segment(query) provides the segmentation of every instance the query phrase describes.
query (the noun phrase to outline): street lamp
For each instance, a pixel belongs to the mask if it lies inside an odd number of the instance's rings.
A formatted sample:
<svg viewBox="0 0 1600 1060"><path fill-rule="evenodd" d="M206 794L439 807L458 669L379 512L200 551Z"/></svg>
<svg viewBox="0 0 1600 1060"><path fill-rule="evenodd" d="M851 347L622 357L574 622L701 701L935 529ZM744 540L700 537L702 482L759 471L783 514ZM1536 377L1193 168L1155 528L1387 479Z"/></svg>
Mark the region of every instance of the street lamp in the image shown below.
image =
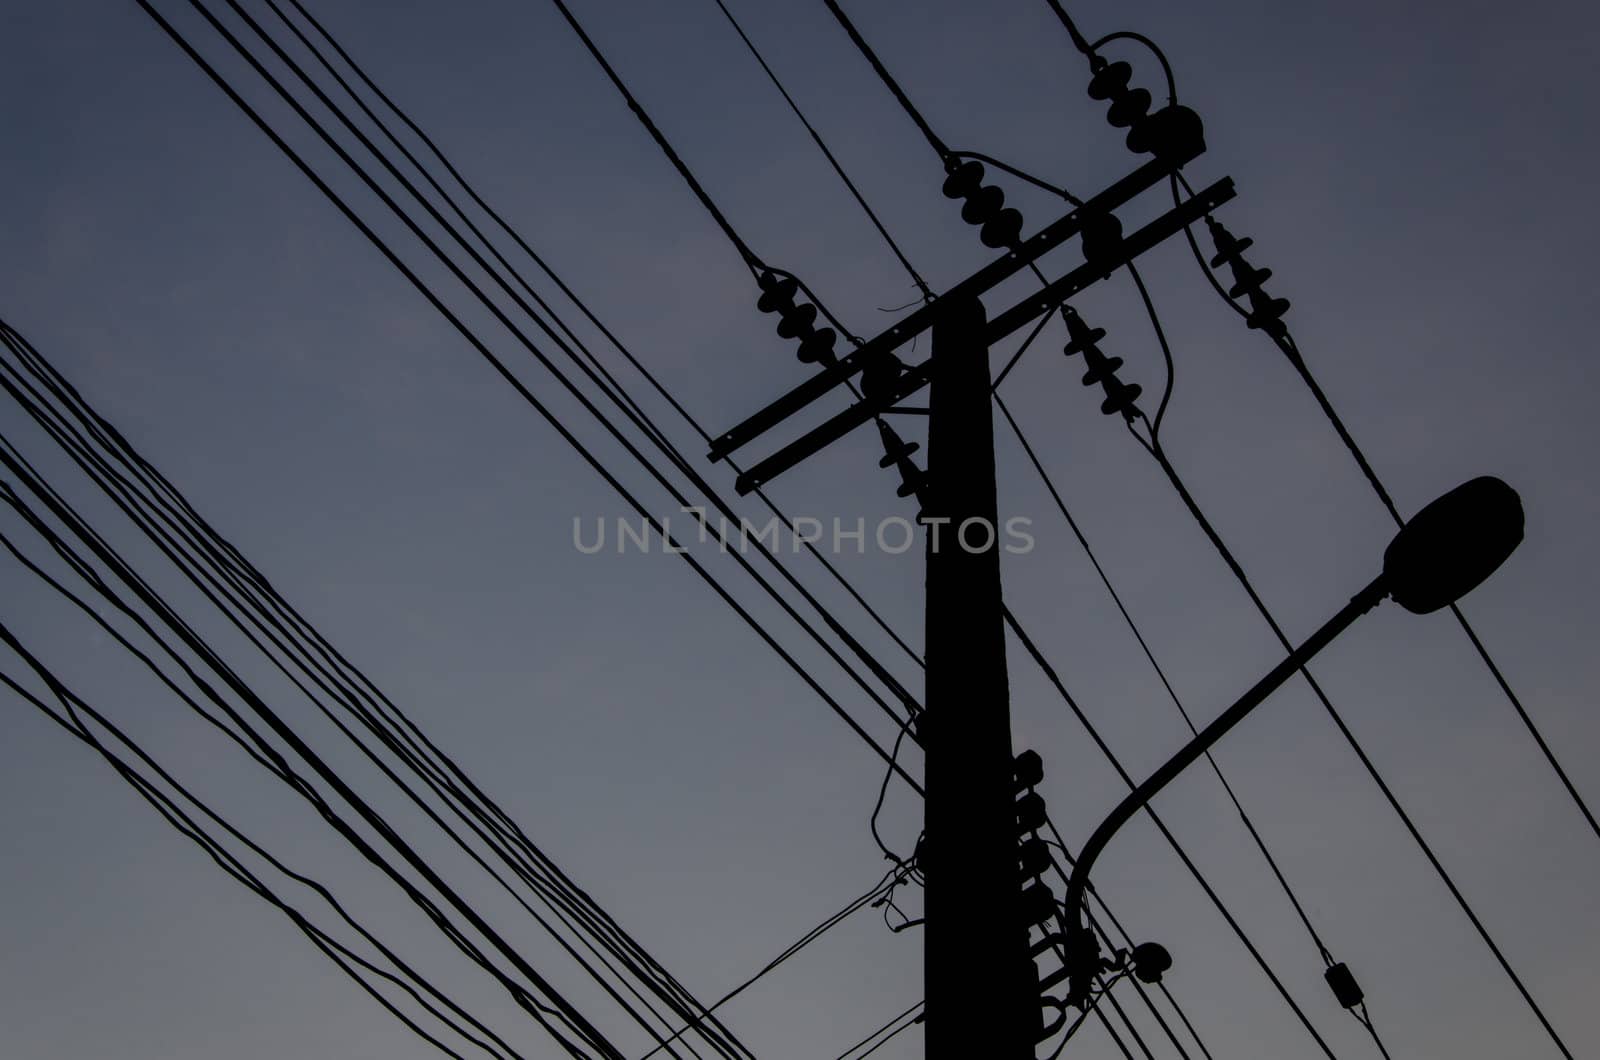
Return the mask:
<svg viewBox="0 0 1600 1060"><path fill-rule="evenodd" d="M1068 1004L1087 1008L1092 981L1103 968L1095 935L1084 925L1083 909L1089 871L1114 834L1140 809L1356 619L1388 596L1412 613L1425 614L1447 607L1485 580L1515 549L1523 537L1523 512L1518 494L1500 479L1485 476L1467 481L1426 506L1398 532L1384 553L1382 573L1354 596L1343 608L1126 797L1099 826L1084 845L1071 873L1064 899L1067 933L1065 953L1069 985ZM1133 952L1134 972L1148 981L1158 977L1171 960L1160 947L1148 943Z"/></svg>

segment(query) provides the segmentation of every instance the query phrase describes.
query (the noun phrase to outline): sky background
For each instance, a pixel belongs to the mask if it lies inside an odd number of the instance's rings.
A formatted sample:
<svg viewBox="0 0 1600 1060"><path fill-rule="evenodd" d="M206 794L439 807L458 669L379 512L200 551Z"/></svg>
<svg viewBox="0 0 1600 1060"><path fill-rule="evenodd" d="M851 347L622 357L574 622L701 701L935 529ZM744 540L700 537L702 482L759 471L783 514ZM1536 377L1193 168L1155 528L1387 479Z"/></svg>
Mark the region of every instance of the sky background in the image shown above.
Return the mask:
<svg viewBox="0 0 1600 1060"><path fill-rule="evenodd" d="M622 503L130 1L1 7L0 117L10 146L0 174L0 316L34 342L336 644L460 760L546 851L703 1000L720 995L871 884L885 868L867 826L882 764L677 558L575 552L572 520L622 515ZM1267 267L1311 366L1406 513L1474 474L1499 474L1524 496L1526 543L1464 606L1590 804L1600 803L1595 475L1594 120L1600 17L1590 5L1185 3L1071 4L1086 34L1137 29L1163 45L1208 136L1191 181L1233 177L1240 193L1220 214ZM9 694L0 698L0 1056L26 1058L421 1057L433 1054L156 816L98 759ZM805 377L735 254L549 4L482 0L437 4L319 0L312 10L709 430L725 429ZM1452 620L1383 608L1342 636L1313 669L1576 1055L1599 1055L1600 847ZM1557 1055L1309 692L1290 685L1223 743L1217 756L1335 955L1353 966L1393 1056L1492 1059ZM1292 637L1306 635L1374 574L1393 526L1283 357L1218 302L1179 240L1140 259L1179 366L1164 438L1173 459ZM873 334L916 292L710 0L575 4L576 13L747 241L767 260L799 273L855 332ZM1052 324L1003 390L1186 705L1208 719L1275 662L1279 649L1152 462L1097 406ZM1134 167L1044 0L856 2L847 8L941 136L1089 194ZM277 850L317 871L539 1057L555 1053L305 810L270 786L7 557L0 564L0 617L94 704L129 727ZM932 286L943 289L989 258L940 191L940 164L819 2L738 1L730 6ZM1147 773L1183 742L1181 721L1014 441L1001 434L1001 514L1031 517L1037 548L1005 559L1006 596L1132 773ZM1169 982L1217 1057L1312 1056L1310 1042L1150 827L1140 821L1100 861L1096 883L1135 933L1173 951ZM763 1058L830 1058L921 997L918 933L891 935L869 911L847 922L724 1010L728 1024ZM1376 1055L1321 982L1321 962L1211 775L1195 769L1158 806L1341 1057ZM1015 644L1010 658L1015 744L1043 754L1051 813L1076 845L1120 796L1117 780ZM772 494L789 513L850 520L913 515L861 431L781 479ZM1074 301L1150 396L1160 392L1162 359L1130 284L1119 275ZM656 512L675 507L480 309L467 319ZM904 636L921 643L921 556L840 555L838 565ZM882 741L894 729L725 559L713 567ZM793 567L909 683L913 669L809 560ZM7 404L3 429L99 519L105 511ZM884 835L908 850L921 807L891 786ZM225 47L179 2L157 4L219 60ZM1063 207L1006 182L1032 232ZM280 106L265 112L322 167L333 163ZM640 1032L597 1007L597 1020L636 1056ZM556 960L506 909L495 908L536 960ZM104 516L103 529L145 563L130 528ZM921 1056L920 1030L876 1055ZM1113 1055L1090 1027L1072 1055ZM1158 68L1131 50L1139 82L1155 90ZM698 456L699 439L663 415L676 441ZM1078 261L1070 245L1046 263L1055 275ZM993 314L1027 290L1019 283L990 299ZM469 298L430 266L452 306ZM731 496L731 471L704 469Z"/></svg>

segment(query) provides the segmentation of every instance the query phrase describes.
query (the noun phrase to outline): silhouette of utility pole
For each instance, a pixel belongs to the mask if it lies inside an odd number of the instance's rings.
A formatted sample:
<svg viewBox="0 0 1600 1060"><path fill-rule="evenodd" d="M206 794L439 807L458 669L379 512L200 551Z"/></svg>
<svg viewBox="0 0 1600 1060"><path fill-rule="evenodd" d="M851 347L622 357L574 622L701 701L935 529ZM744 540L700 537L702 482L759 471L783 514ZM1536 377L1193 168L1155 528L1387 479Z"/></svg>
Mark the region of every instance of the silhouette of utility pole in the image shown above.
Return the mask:
<svg viewBox="0 0 1600 1060"><path fill-rule="evenodd" d="M1044 1028L1038 974L1030 958L1028 925L1024 918L1006 668L988 351L990 347L1233 197L1231 180L1219 180L1125 237L1112 211L1169 176L1204 149L1197 137L1182 149L1155 157L848 354L836 359L815 325L817 309L798 300L796 282L770 273L761 278L763 310L780 313L779 335L801 340L800 358L822 364L821 371L714 441L709 457L719 461L861 373L862 399L743 472L735 485L745 495L861 424L880 419L896 404L931 382L928 422L929 474L901 488L923 500L927 532L925 709L916 716L915 735L925 754L925 832L917 860L924 871L926 1056L932 1060L1029 1060ZM1085 262L993 318L987 318L979 297L1076 234L1084 237ZM892 353L931 327L933 352L925 363L907 368ZM884 457L912 473L908 445Z"/></svg>
<svg viewBox="0 0 1600 1060"><path fill-rule="evenodd" d="M1028 953L1028 931L1018 911L1020 893L999 554L990 379L982 303L970 297L941 306L932 328L932 365L928 433L925 710L918 734L925 752L926 878L924 967L927 1057L947 1060L986 1056L1004 1060L1029 1060L1039 1021L1036 972Z"/></svg>

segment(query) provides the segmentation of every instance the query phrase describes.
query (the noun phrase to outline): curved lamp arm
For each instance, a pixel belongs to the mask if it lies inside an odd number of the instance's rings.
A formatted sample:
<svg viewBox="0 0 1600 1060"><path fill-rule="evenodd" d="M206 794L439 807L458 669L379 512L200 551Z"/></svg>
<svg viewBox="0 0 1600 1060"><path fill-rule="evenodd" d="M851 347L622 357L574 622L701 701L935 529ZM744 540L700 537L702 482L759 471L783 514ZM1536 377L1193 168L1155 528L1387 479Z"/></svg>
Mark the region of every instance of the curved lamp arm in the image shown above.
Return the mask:
<svg viewBox="0 0 1600 1060"><path fill-rule="evenodd" d="M1146 780L1129 793L1091 835L1078 854L1063 901L1071 933L1068 940L1075 950L1068 1003L1081 1004L1087 1001L1090 985L1098 968L1096 944L1083 923L1084 900L1090 869L1115 833L1170 782L1208 750L1316 654L1362 615L1377 605L1389 592L1386 578L1381 574L1305 641Z"/></svg>

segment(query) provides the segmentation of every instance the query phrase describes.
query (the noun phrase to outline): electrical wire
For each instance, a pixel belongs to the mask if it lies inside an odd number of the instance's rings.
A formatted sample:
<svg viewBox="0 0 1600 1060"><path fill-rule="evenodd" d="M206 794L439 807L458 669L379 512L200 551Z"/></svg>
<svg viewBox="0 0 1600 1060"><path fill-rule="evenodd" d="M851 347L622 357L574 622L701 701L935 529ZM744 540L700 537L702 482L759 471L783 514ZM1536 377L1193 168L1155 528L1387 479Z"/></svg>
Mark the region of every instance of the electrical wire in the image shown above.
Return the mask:
<svg viewBox="0 0 1600 1060"><path fill-rule="evenodd" d="M925 302L932 302L935 294L914 267L868 203L821 136L805 115L731 12L723 0L713 0L751 54L811 137L817 146L919 290Z"/></svg>
<svg viewBox="0 0 1600 1060"><path fill-rule="evenodd" d="M577 1010L421 857L411 845L227 665L120 556L65 500L43 483L7 442L0 438L0 464L28 489L101 563L283 743L375 833L549 1003L541 1001L485 957L424 893L318 794L310 782L298 776L281 753L208 683L197 675L162 638L157 640L169 656L183 668L199 689L276 767L275 772L311 803L322 818L362 856L392 880L463 953L486 970L563 1048L576 1057L586 1055L550 1022L553 1017L604 1056L621 1057L601 1033ZM59 551L71 548L35 515L29 523ZM127 614L132 610L98 577L91 583L102 596ZM17 494L6 490L7 502L13 502Z"/></svg>
<svg viewBox="0 0 1600 1060"><path fill-rule="evenodd" d="M1182 1023L1202 1055L1209 1060L1214 1060L1213 1055L1164 981L1156 983L1157 988ZM1133 938L1091 883L1086 892L1120 936L1126 948L1131 951L1135 945ZM1045 823L1053 838L1053 846L1060 851L1067 864L1066 871L1052 859L1052 864L1062 879L1070 879L1070 867L1075 864L1075 860L1069 852L1056 825L1047 812ZM1176 1032L1167 1024L1136 978L1133 985L1164 1032L1182 1057L1187 1057L1187 1052L1178 1041ZM1109 947L1115 948L1107 931L1101 927L1096 916L1085 913L1089 922Z"/></svg>
<svg viewBox="0 0 1600 1060"><path fill-rule="evenodd" d="M230 585L223 585L202 569L196 569L196 565L202 562L181 542L150 522L148 512L137 510L141 499L131 492L131 484L113 471L109 473L103 461L89 459L94 455L86 451L81 441L64 436L60 424L44 416L36 404L24 403L24 407L79 464L82 469L130 519L191 581L209 601L217 605L253 646L262 651L313 703L341 732L357 744L365 755L439 826L455 842L503 887L593 976L593 971L582 958L571 951L570 945L515 893L506 881L496 873L451 829L437 818L436 814L368 748L292 673L238 619L232 610L247 607L247 601L235 595L233 591L239 589L240 579L234 579ZM463 813L461 807L451 803L451 810L464 821L478 838L487 842L503 860L541 896L550 903L558 918L571 927L568 914L577 915L589 929L605 932L605 925L597 925L598 918L588 909L573 910L575 889L565 880L565 894L560 891L560 885L553 891L549 882L534 878L534 869L488 837L473 819ZM418 761L411 748L402 745L371 715L361 710L359 705L335 692L322 678L329 675L326 670L306 669L302 660L296 659L296 663L321 691L339 698L344 706L358 716L364 725L384 742L386 748L394 752L423 777L429 788L449 802L452 795L460 797L459 789L448 790L439 784L437 770L431 771ZM261 616L252 615L249 620L279 652L289 652L289 647L272 632L287 634L285 628L267 618L268 625L262 625ZM86 575L74 558L67 555L68 562L103 593L104 584L91 574ZM524 847L530 849L547 870L559 871L522 837ZM23 401L11 379L0 377L0 384L18 400ZM623 957L631 970L644 979L647 974L630 955ZM91 617L104 625L103 620L69 593L68 597ZM494 817L476 811L476 818L493 828L495 822ZM23 511L24 516L43 534L48 532L29 512ZM608 983L601 983L628 1012L633 1013L626 1002L615 996ZM258 574L251 569L247 581L265 584ZM15 448L0 438L0 443L15 455ZM10 333L0 332L5 337L7 348L12 346ZM15 498L8 493L7 498L17 508ZM585 945L594 953L593 945L585 938ZM449 768L459 774L459 769L451 763ZM503 837L508 833L502 827L498 834ZM620 936L613 922L610 929ZM190 546L194 544L194 538L186 538ZM513 825L513 830L519 838L521 834ZM60 586L52 584L57 590L65 592ZM496 808L495 812L503 817L503 813ZM635 950L636 945L625 939ZM613 945L613 954L619 952ZM153 632L145 626L146 633ZM646 956L645 963L652 964Z"/></svg>
<svg viewBox="0 0 1600 1060"><path fill-rule="evenodd" d="M506 366L418 274L351 208L176 29L146 0L137 1L199 68L241 109L340 211L518 393L575 450L640 517L656 527L664 539L810 688L886 762L889 754L752 615L685 549L681 549L667 531L617 478L602 464ZM593 410L586 397L574 389L574 397ZM625 438L618 437L625 448L638 452ZM566 379L550 364L551 372L560 380ZM432 247L432 241L417 231L423 241ZM375 189L381 198L388 199L381 189ZM906 783L919 787L908 775ZM610 422L596 413L603 424Z"/></svg>
<svg viewBox="0 0 1600 1060"><path fill-rule="evenodd" d="M507 315L399 206L237 39L197 0L189 1L300 117L471 292L543 367L571 394L685 510L691 509L687 499L551 361ZM505 278L501 277L373 143L326 95L295 61L233 0L226 1L249 26L429 214L536 324L603 393L607 389L586 361L575 354L558 332L523 299ZM879 694L836 652L752 566L739 550L733 558L796 623L842 668L868 696L897 723L901 720ZM820 605L771 551L759 550L787 581L821 614L834 632L883 680L910 711L916 707L916 700ZM735 515L711 486L652 427L638 420L625 402L616 402L625 416L672 460L727 518Z"/></svg>
<svg viewBox="0 0 1600 1060"><path fill-rule="evenodd" d="M1526 1004L1562 1055L1572 1060L1572 1054L1486 927L1380 773L1352 731L1307 667L1302 667L1299 672L1370 777ZM1292 651L1292 644L1254 587L1244 570L1198 505L1166 455L1157 439L1146 447L1165 473L1182 501L1285 651Z"/></svg>
<svg viewBox="0 0 1600 1060"><path fill-rule="evenodd" d="M1142 809L1192 876L1274 988L1324 1054L1332 1060L1333 1052L1267 961L1153 808L1147 804ZM1065 686L1058 674L1007 606L1003 615L1010 629L1127 787L1132 791L1136 783Z"/></svg>
<svg viewBox="0 0 1600 1060"><path fill-rule="evenodd" d="M874 900L891 887L906 870L895 867L887 871L873 887L821 922L752 975L730 990L706 1009L707 1015L716 1011L787 961L857 911L872 904ZM639 1060L648 1060L659 1052L662 1045L643 1055ZM692 1027L693 1022L675 1033L668 1041L672 1041Z"/></svg>
<svg viewBox="0 0 1600 1060"><path fill-rule="evenodd" d="M987 158L987 156L980 156L975 152L962 152L958 155L953 154L933 131L930 125L914 105L901 87L883 65L851 21L833 0L824 0L825 4L839 22L881 79L922 132L936 152L945 160L955 157L976 157ZM1326 1051L1326 1047L1317 1033L1311 1026L1297 1006L1282 987L1276 976L1265 964L1261 959L1259 953L1249 941L1245 939L1230 915L1219 904L1219 908L1227 919L1235 926L1236 933L1240 934L1241 939L1255 956L1271 980L1279 986L1279 991L1289 1003L1306 1027ZM1130 263L1129 270L1137 286L1147 305L1151 310L1151 319L1162 347L1167 356L1169 366L1171 362L1170 351L1158 318L1156 317L1146 289L1135 268ZM1027 337L1013 356L1003 368L993 385L997 387L1031 345L1050 316L1048 313ZM1277 865L1275 859L1272 858L1259 834L1246 817L1246 824L1262 851L1267 854L1268 860L1281 885L1288 891L1288 885ZM1065 189L1055 187L1043 181L1022 174L1022 178L1030 182L1046 188L1062 196L1074 204L1079 204L1079 200ZM1007 617L1013 628L1018 635L1026 640L1036 661L1044 665L1043 656L1031 647L1032 641L1028 640L1013 616L1007 609ZM1005 418L1010 422L1013 430L1031 455L1032 450L1015 421L1001 403ZM1289 897L1296 910L1309 929L1310 924L1297 897L1290 890ZM1161 413L1164 413L1167 401L1170 397L1171 389L1171 376L1169 372L1169 384L1161 405ZM1326 954L1326 950L1313 928L1312 936L1321 953ZM1087 718L1075 710L1076 706L1068 696L1068 703L1079 715L1079 719L1085 726L1089 725ZM1064 21L1068 22L1069 27L1076 37L1077 32L1058 5L1054 5L1060 13ZM1096 737L1096 742L1100 744L1102 751L1115 762L1108 747ZM1003 166L1002 168L1015 174L1021 173L1013 167ZM1067 691L1057 680L1056 684L1061 693L1065 696ZM1050 485L1052 494L1056 496L1059 505L1059 496L1047 479L1047 485ZM1124 779L1131 784L1131 780L1118 765L1118 772L1124 772ZM1103 570L1096 561L1096 569L1101 571L1102 579L1106 579ZM1240 808L1241 816L1244 816L1242 808L1235 797L1235 806ZM1222 778L1220 770L1213 761L1213 768L1217 770L1217 775ZM1135 634L1143 645L1144 641L1135 628ZM1042 466L1035 461L1035 466L1042 472ZM1172 93L1175 99L1176 93L1175 84L1172 88ZM1233 794L1231 787L1227 788L1231 798ZM1000 404L1000 400L997 393L995 397L996 402ZM1227 781L1223 778L1223 784L1227 787ZM1111 585L1107 579L1106 583L1109 589ZM1083 542L1086 549L1088 543ZM1186 855L1181 855L1187 860ZM1164 833L1165 828L1161 826ZM1155 662L1152 656L1151 661ZM1148 655L1148 646L1146 650Z"/></svg>
<svg viewBox="0 0 1600 1060"><path fill-rule="evenodd" d="M358 966L401 989L434 1018L491 1057L521 1057L506 1042L417 973L356 920L344 908L323 884L292 870L237 829L175 779L125 733L70 690L34 656L25 649L10 630L0 622L0 639L38 675L65 709L65 717L1 670L0 683L96 752L177 831L196 844L231 877L289 918L335 965L419 1037L450 1057L461 1056L422 1028L373 987L352 965ZM276 894L143 773L96 737L79 715L85 715L116 738L181 797L278 872L317 893L348 924L418 987L411 985L367 960L314 924L300 911ZM448 1007L462 1022L446 1015L419 994L417 987ZM497 1044L498 1050L463 1027L463 1021ZM5 547L20 556L8 539Z"/></svg>
<svg viewBox="0 0 1600 1060"><path fill-rule="evenodd" d="M996 404L1031 464L1043 482L1067 525L1077 540L1161 683L1192 735L1198 735L1198 728L1126 607L1056 486L1004 401L996 394ZM1330 952L1308 916L1302 903L1214 757L1208 751L1205 757L1248 832L1328 967L1334 963Z"/></svg>
<svg viewBox="0 0 1600 1060"><path fill-rule="evenodd" d="M708 444L713 438L693 415L660 381L658 377L608 328L554 269L500 213L485 201L435 142L370 76L316 17L297 0L288 0L297 13L332 50L368 91L410 131L469 198L544 274L686 424ZM452 198L382 121L348 85L317 47L269 0L273 9L375 125L424 178L535 300L539 296L476 228ZM807 541L804 547L914 663L921 667L922 659L892 628L813 543ZM641 406L631 398L558 315L545 308L569 340L607 380L617 399L625 400L644 421L649 419ZM773 513L789 525L792 521L772 503L763 489L753 491ZM665 432L655 431L665 441Z"/></svg>
<svg viewBox="0 0 1600 1060"><path fill-rule="evenodd" d="M1457 603L1451 603L1449 610L1551 769L1596 837L1600 839L1600 822L1556 756L1541 730ZM1397 527L1404 527L1405 521L1390 494L1313 374L1290 334L1286 329L1282 335L1269 335L1310 392L1346 450L1356 463L1363 476ZM1222 286L1200 248L1190 228L1186 225L1185 230L1193 255L1209 283L1223 301L1242 317L1249 315ZM1175 175L1172 185L1173 195L1177 195L1180 176Z"/></svg>
<svg viewBox="0 0 1600 1060"><path fill-rule="evenodd" d="M909 1028L924 1021L924 1002L918 1001L901 1013L893 1017L885 1024L839 1055L835 1060L861 1060L877 1051L894 1038Z"/></svg>
<svg viewBox="0 0 1600 1060"><path fill-rule="evenodd" d="M231 608L244 607L244 601L230 594L229 587L220 584L202 571L198 573L191 566L199 561L189 552L185 551L184 545L148 522L148 514L133 510L130 505L138 505L139 499L130 491L131 485L114 472L109 472L102 462L93 462L88 459L92 454L86 452L81 442L61 436L63 429L59 423L44 416L35 404L24 402L24 407L72 456L90 477L147 536L169 557L212 602L222 605L213 594L214 592L224 597ZM557 914L568 927L572 926L567 914L576 915L589 930L619 937L626 948L634 952L622 956L630 971L642 978L647 978L653 968L659 973L659 966L637 949L637 945L626 938L609 918L603 917L603 912L577 890L562 876L556 884L554 894L548 881L542 882L531 875L535 870L498 844L491 841L490 845L509 865L545 899L551 903ZM280 670L306 694L331 721L362 748L363 752L411 798L464 850L499 883L510 892L510 886L491 869L461 840L459 836L438 820L429 808L380 761L336 718L329 714L326 705L322 703L271 654L250 631L238 623L237 618L226 608L225 613L255 647L267 653ZM395 752L424 778L430 788L448 801L452 796L461 797L460 790L451 787L448 791L436 782L437 771L432 772L417 761L410 748L398 745L381 726L376 726L373 717L361 711L358 704L344 700L344 705L358 715L366 726L383 740L387 748ZM478 807L468 804L477 817L492 828L498 823L496 818L510 825L509 829L503 827L496 830L500 837L515 837L526 850L530 851L543 868L551 875L560 876L559 870L532 846L515 826L497 807L492 807L492 814L484 814ZM128 449L127 454L133 459L124 459L124 464L130 467L141 464L174 496L183 504L186 510L192 511L182 499L165 481L159 479L159 473L150 468ZM240 562L246 568L243 579L235 579L231 585L237 589L241 580L249 584L270 588L263 577L239 557ZM272 643L280 651L287 651L286 645L269 629L263 627L257 616L252 616L251 621ZM438 755L437 749L395 708L389 704L395 715L417 734L434 754ZM462 815L460 807L452 804L451 809L466 822L480 839L489 840L482 830L470 819ZM338 696L317 673L306 670L311 679L323 692ZM475 787L446 756L440 755L449 770L459 776L476 792ZM18 401L24 401L23 396L18 394L12 380L0 377L0 382ZM522 899L511 892L529 913L533 915L547 930L552 930ZM4 337L7 348L13 348L13 334L8 329L0 330L0 336ZM84 407L73 406L75 413L81 417L93 415L92 411ZM687 993L666 975L661 975L676 989L681 997L687 997ZM571 953L570 947L560 935L552 931L552 935ZM114 434L114 428L100 432L101 441L108 441L107 434ZM48 365L40 359L33 367L47 370ZM615 945L610 945L610 940L601 939L616 954L620 952ZM272 622L272 628L282 633L286 632L281 625ZM587 908L572 909L580 900L587 903ZM219 541L223 548L237 555L236 550ZM593 973L582 959L573 954L580 964ZM65 402L67 396L56 390L56 396ZM692 997L688 997L691 1007L698 1008ZM117 436L117 440L126 451L126 443ZM81 405L81 401L75 393L70 396ZM333 679L326 670L320 670L321 674ZM99 619L93 612L83 608L93 618ZM593 954L593 946L585 939L585 943ZM203 527L204 532L214 534L208 527ZM619 1002L627 1009L627 1003L618 998ZM680 1009L680 1014L686 1015L688 1011ZM304 662L296 661L304 670ZM108 481L107 474L116 481ZM640 959L646 967L640 968ZM614 993L602 980L608 991ZM638 996L629 983L629 989ZM194 543L192 538L188 538L190 545ZM212 550L216 554L223 550ZM321 645L325 646L325 641L320 641ZM369 680L365 683L371 688Z"/></svg>

